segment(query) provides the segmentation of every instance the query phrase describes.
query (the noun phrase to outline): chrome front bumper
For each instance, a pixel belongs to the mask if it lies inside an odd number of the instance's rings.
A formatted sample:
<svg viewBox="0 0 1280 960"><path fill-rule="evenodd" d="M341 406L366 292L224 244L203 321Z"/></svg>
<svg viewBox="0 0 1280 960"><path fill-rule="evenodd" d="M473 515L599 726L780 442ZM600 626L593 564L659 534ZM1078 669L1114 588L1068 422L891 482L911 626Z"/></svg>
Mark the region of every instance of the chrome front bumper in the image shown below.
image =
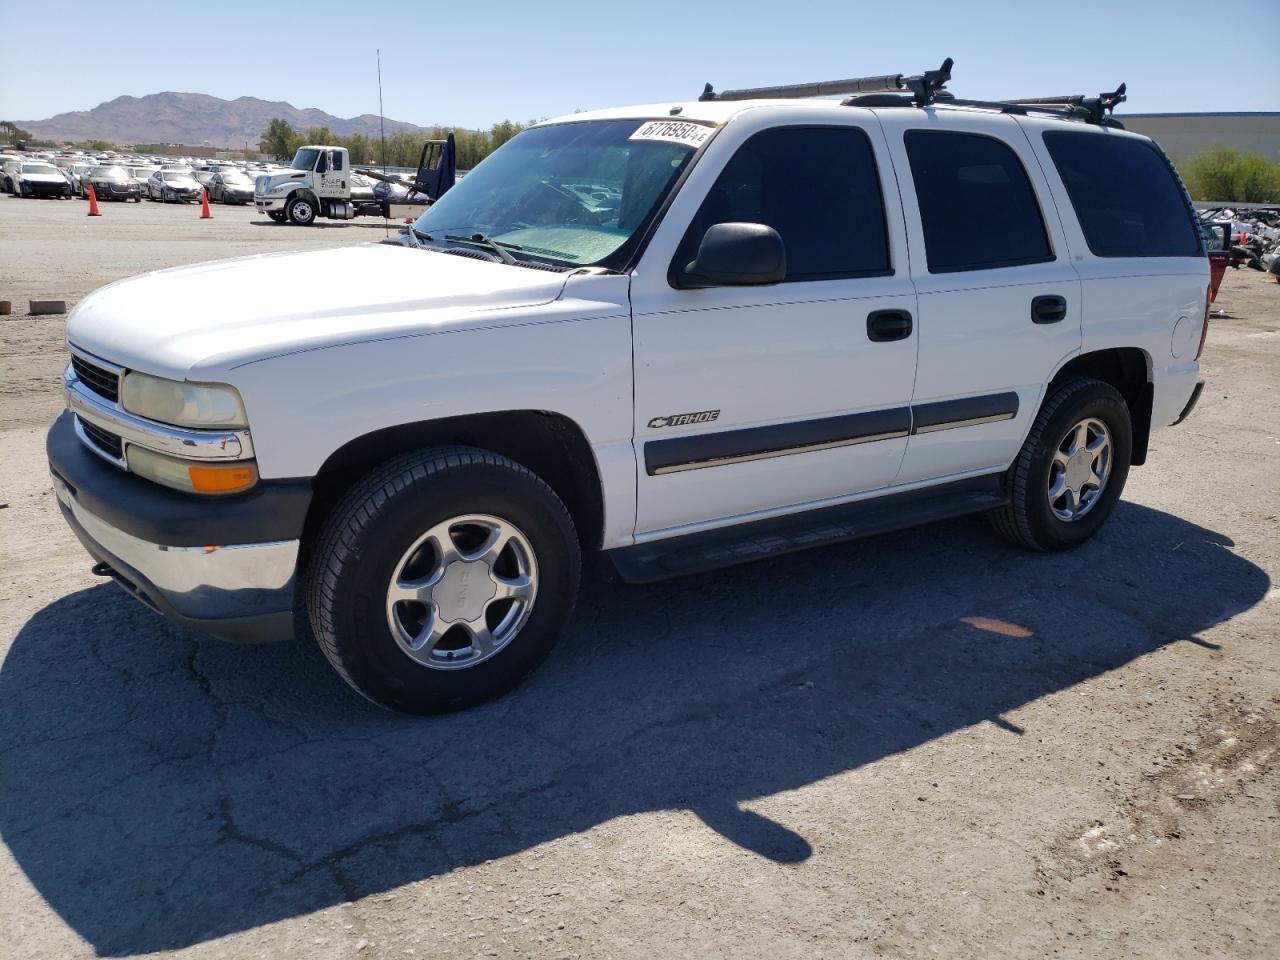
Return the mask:
<svg viewBox="0 0 1280 960"><path fill-rule="evenodd" d="M231 641L262 642L291 636L295 573L299 549L298 539L263 543L178 547L151 543L116 528L78 503L73 491L57 474L52 475L54 490L65 518L91 555L106 569L99 567L145 605L177 622Z"/></svg>

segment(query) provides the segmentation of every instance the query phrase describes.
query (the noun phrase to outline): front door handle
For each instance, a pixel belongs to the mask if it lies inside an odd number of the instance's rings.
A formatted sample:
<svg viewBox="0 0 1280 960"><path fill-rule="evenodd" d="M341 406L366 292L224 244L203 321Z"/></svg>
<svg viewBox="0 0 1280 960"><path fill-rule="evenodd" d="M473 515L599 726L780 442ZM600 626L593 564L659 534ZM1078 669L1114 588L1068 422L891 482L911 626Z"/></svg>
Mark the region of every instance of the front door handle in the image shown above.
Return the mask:
<svg viewBox="0 0 1280 960"><path fill-rule="evenodd" d="M901 340L910 336L913 328L912 316L908 311L895 309L872 311L867 318L867 336L873 342L888 342Z"/></svg>
<svg viewBox="0 0 1280 960"><path fill-rule="evenodd" d="M1046 324L1059 322L1065 318L1067 313L1067 303L1064 297L1056 295L1043 295L1033 298L1031 305L1031 320L1037 324Z"/></svg>

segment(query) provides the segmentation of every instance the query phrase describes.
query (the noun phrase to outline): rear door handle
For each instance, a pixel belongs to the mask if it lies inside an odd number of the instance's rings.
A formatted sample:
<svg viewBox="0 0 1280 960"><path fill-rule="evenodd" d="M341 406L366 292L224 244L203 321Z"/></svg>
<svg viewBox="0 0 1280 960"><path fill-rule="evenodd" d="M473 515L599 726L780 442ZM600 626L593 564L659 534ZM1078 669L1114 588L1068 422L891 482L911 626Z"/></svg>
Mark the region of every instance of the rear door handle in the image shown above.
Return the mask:
<svg viewBox="0 0 1280 960"><path fill-rule="evenodd" d="M913 328L912 316L908 311L893 309L872 311L867 318L867 335L872 342L888 342L901 340L910 336Z"/></svg>
<svg viewBox="0 0 1280 960"><path fill-rule="evenodd" d="M1031 320L1037 324L1046 324L1059 322L1065 318L1067 313L1067 303L1064 297L1056 295L1043 295L1033 298L1031 305Z"/></svg>

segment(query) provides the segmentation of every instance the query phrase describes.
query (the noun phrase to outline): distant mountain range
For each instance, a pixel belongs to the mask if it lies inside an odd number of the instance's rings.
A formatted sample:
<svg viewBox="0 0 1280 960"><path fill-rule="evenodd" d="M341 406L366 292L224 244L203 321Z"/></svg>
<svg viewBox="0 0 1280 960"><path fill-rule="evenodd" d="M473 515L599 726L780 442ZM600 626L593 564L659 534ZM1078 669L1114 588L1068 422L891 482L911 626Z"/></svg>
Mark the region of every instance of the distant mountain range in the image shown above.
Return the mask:
<svg viewBox="0 0 1280 960"><path fill-rule="evenodd" d="M15 121L17 125L39 139L74 142L98 139L120 144L176 143L220 147L241 147L247 142L254 149L271 119L280 116L301 132L312 126L327 126L335 135L348 136L359 133L375 137L380 133L378 115L366 114L347 120L314 108L300 109L286 102L271 102L249 97L227 100L199 93L164 92L140 97L122 96L89 110L64 113L45 120ZM388 118L385 123L386 134L404 131L417 134L426 128Z"/></svg>

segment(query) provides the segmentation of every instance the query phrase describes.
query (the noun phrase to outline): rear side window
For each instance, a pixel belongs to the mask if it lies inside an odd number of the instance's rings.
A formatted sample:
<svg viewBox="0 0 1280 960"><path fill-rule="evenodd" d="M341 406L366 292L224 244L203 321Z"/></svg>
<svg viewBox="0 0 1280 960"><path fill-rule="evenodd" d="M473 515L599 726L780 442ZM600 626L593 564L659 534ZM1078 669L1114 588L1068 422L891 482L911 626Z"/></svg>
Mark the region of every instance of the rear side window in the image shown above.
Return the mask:
<svg viewBox="0 0 1280 960"><path fill-rule="evenodd" d="M1062 179L1091 252L1098 257L1190 257L1204 255L1184 190L1166 159L1149 140L1085 132L1045 132L1044 143Z"/></svg>
<svg viewBox="0 0 1280 960"><path fill-rule="evenodd" d="M685 234L672 266L677 271L694 259L707 228L721 222L754 222L774 227L785 243L788 282L891 274L883 197L872 148L866 133L853 127L779 127L749 137L726 165Z"/></svg>
<svg viewBox="0 0 1280 960"><path fill-rule="evenodd" d="M945 273L1009 267L1046 262L1053 258L1040 208L1025 169L1014 152L999 140L983 135L937 131L908 131L904 137L921 216L929 273Z"/></svg>

